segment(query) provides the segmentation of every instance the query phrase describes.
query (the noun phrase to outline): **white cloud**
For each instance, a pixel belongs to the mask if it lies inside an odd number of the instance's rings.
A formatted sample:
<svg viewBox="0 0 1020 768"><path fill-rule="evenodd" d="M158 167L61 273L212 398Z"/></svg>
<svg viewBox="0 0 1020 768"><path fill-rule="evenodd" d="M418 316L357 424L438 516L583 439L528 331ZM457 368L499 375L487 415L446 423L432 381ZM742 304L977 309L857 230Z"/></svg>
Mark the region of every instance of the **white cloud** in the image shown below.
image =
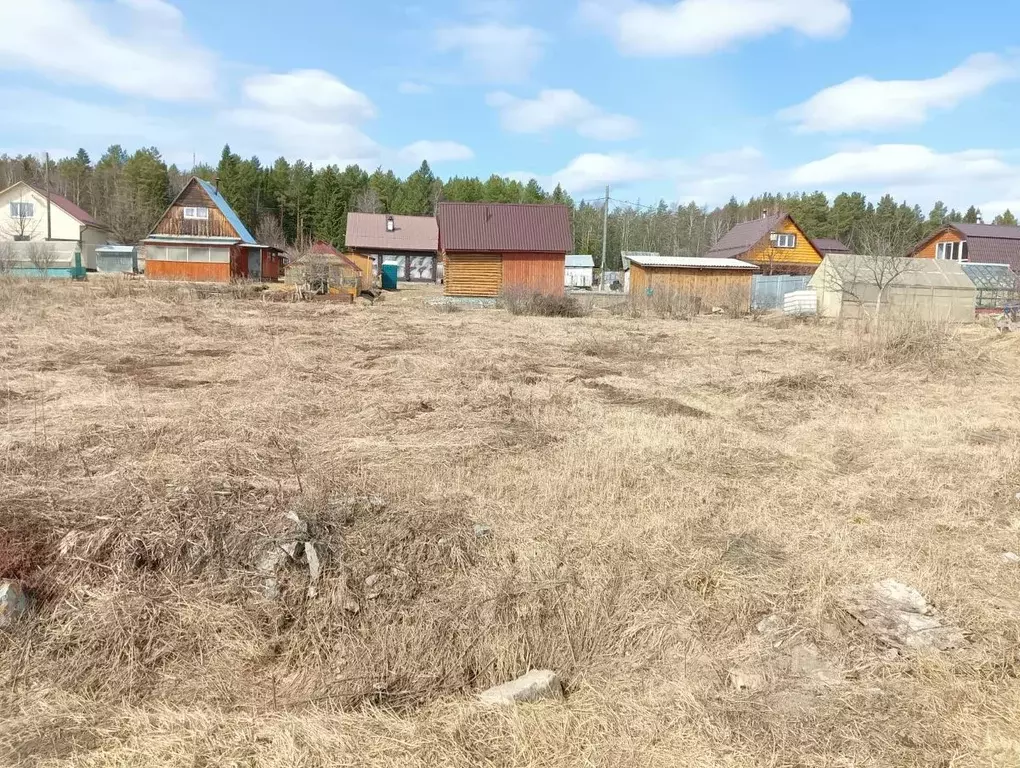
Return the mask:
<svg viewBox="0 0 1020 768"><path fill-rule="evenodd" d="M443 26L436 30L436 46L442 52L459 53L469 74L488 82L519 82L526 79L543 56L543 49L546 37L542 32L530 26L505 24L500 22L489 21L474 25Z"/></svg>
<svg viewBox="0 0 1020 768"><path fill-rule="evenodd" d="M558 128L571 128L584 137L609 141L633 138L640 132L640 127L636 120L627 116L607 113L574 91L568 89L542 90L536 99L521 99L504 92L496 92L488 95L486 103L499 110L501 123L504 129L512 132L534 134L542 133Z"/></svg>
<svg viewBox="0 0 1020 768"><path fill-rule="evenodd" d="M1016 78L1020 73L1017 64L993 54L977 54L969 58L958 67L939 77L925 80L901 80L879 81L869 77L858 77L822 90L804 103L781 111L780 118L795 123L799 132L877 131L923 124L934 110L953 108L966 98L974 96L1003 81Z"/></svg>
<svg viewBox="0 0 1020 768"><path fill-rule="evenodd" d="M792 30L812 38L832 38L843 34L850 24L851 14L848 0L683 0L666 5L635 0L581 0L581 15L603 27L614 37L620 50L627 54L641 56L688 56L709 54L742 41L761 38L786 30Z"/></svg>
<svg viewBox="0 0 1020 768"><path fill-rule="evenodd" d="M409 145L400 150L399 155L400 159L406 162L417 164L424 160L432 164L454 161L463 161L473 159L474 153L470 147L453 141L440 141L420 140Z"/></svg>
<svg viewBox="0 0 1020 768"><path fill-rule="evenodd" d="M990 150L970 150L952 153L939 153L926 146L903 144L884 144L843 151L795 168L788 176L793 185L803 188L816 187L841 187L857 185L881 185L901 187L922 186L938 183L950 184L962 179L970 181L1002 179L1015 174L1016 170L1002 158L1000 153Z"/></svg>
<svg viewBox="0 0 1020 768"><path fill-rule="evenodd" d="M216 96L216 59L211 53L190 40L185 33L183 15L176 7L162 0L118 0L114 2L88 3L77 0L2 0L0 9L0 69L33 71L56 81L100 86L120 93L168 101L210 100Z"/></svg>
<svg viewBox="0 0 1020 768"><path fill-rule="evenodd" d="M412 81L404 81L399 84L398 89L399 92L406 95L422 95L432 93L432 87L423 83Z"/></svg>
<svg viewBox="0 0 1020 768"><path fill-rule="evenodd" d="M223 118L229 123L262 136L268 152L306 160L318 164L328 163L373 165L382 156L383 148L361 130L362 124L377 115L375 106L365 94L351 88L330 73L320 70L296 70L288 73L261 74L248 78L241 87L248 103L240 108L226 111Z"/></svg>
<svg viewBox="0 0 1020 768"><path fill-rule="evenodd" d="M246 97L260 107L276 112L285 112L299 119L329 121L358 122L376 117L376 108L366 95L351 88L331 74L322 70L296 70L285 74L268 74L251 77L244 82L243 91Z"/></svg>

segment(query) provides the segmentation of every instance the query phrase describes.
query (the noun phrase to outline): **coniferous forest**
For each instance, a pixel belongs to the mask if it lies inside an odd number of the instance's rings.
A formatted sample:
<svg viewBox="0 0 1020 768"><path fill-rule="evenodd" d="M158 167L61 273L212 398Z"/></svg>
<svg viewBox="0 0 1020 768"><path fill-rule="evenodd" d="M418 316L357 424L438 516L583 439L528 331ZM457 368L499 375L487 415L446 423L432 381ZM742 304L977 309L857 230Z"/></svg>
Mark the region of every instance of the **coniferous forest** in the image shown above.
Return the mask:
<svg viewBox="0 0 1020 768"><path fill-rule="evenodd" d="M84 149L70 157L50 159L49 178L50 191L64 196L112 228L117 238L128 244L142 239L192 174L219 183L219 189L259 241L290 250L320 238L342 248L349 211L431 216L440 201L568 204L572 208L576 253L602 254L603 200L575 200L559 186L547 191L534 179L526 182L499 176L438 178L426 162L404 179L383 168L321 166L280 158L268 166L255 157L245 160L225 146L217 166L199 165L187 171L166 163L156 148L143 148L130 152L115 144L95 161ZM858 233L869 231L895 232L898 242L916 242L946 222L981 222L981 212L973 206L962 212L937 202L930 211L887 195L872 201L859 192L845 191L830 199L820 191L795 193L766 193L741 202L734 198L721 207L642 201L611 201L606 249L609 268L619 266L621 251L657 251L667 255L702 255L736 223L760 216L764 212L789 211L809 237L834 237L855 248ZM1 156L0 161L0 189L22 180L42 186L48 171L38 156ZM1016 218L1008 211L988 223L1017 225Z"/></svg>

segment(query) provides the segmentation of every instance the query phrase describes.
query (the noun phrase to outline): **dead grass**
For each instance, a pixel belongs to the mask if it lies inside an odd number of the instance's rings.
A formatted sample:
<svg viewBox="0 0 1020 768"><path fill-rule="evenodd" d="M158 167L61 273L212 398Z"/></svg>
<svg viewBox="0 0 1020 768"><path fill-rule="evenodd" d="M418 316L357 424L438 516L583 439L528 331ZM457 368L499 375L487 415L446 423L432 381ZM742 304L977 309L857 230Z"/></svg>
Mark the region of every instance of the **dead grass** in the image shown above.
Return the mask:
<svg viewBox="0 0 1020 768"><path fill-rule="evenodd" d="M1011 766L1019 763L1020 571L1000 554L1020 550L1016 341L979 328L955 330L944 344L893 337L863 356L845 327L703 317L684 323L598 311L570 321L490 310L447 314L412 299L369 306L279 303L184 287L0 282L0 577L24 578L44 596L39 618L0 632L0 766L80 766L583 765L658 766ZM970 636L966 648L936 656L889 656L837 606L841 589L888 576L913 584ZM478 708L471 694L534 667L560 670L567 685L567 702L504 711ZM323 556L323 575L312 598L307 568L292 562L278 573L279 599L267 600L259 561L293 536L288 511L300 515ZM818 684L790 672L787 647L768 642L755 626L770 614L780 622L782 643L809 642L843 677L839 685ZM736 691L727 682L735 668L759 671L761 687Z"/></svg>

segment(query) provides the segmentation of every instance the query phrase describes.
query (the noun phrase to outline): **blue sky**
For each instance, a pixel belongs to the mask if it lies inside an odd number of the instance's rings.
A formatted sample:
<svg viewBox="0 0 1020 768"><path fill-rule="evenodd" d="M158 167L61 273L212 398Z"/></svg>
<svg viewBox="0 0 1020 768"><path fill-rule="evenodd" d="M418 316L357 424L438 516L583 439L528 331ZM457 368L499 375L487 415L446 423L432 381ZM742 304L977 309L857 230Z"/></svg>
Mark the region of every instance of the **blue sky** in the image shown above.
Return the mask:
<svg viewBox="0 0 1020 768"><path fill-rule="evenodd" d="M1020 50L1016 48L1020 6L1002 1L972 0L965 8L939 0L439 0L433 2L292 0L283 5L218 0L0 0L0 36L0 69L5 69L0 151L68 153L83 145L95 158L110 144L158 146L168 160L189 167L192 156L214 163L225 141L241 154L389 167L406 174L426 157L440 176L506 174L562 183L577 197L595 197L608 182L617 198L715 203L764 191L861 190L875 197L886 192L926 207L939 198L954 206L979 204L989 216L1008 206L1020 211Z"/></svg>

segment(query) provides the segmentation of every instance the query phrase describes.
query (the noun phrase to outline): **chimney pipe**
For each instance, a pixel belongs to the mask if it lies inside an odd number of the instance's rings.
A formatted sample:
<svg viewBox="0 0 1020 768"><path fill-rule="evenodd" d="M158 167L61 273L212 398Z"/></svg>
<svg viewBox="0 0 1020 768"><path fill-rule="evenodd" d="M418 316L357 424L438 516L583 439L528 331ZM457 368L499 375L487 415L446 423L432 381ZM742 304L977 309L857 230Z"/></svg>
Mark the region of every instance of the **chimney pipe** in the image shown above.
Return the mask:
<svg viewBox="0 0 1020 768"><path fill-rule="evenodd" d="M217 193L219 189L220 178L218 174L214 176L214 188Z"/></svg>
<svg viewBox="0 0 1020 768"><path fill-rule="evenodd" d="M767 218L768 218L768 210L763 208L762 213L762 218L763 220Z"/></svg>
<svg viewBox="0 0 1020 768"><path fill-rule="evenodd" d="M395 229L395 224L394 219L392 215L388 215L386 218L386 228L387 232L393 232Z"/></svg>

